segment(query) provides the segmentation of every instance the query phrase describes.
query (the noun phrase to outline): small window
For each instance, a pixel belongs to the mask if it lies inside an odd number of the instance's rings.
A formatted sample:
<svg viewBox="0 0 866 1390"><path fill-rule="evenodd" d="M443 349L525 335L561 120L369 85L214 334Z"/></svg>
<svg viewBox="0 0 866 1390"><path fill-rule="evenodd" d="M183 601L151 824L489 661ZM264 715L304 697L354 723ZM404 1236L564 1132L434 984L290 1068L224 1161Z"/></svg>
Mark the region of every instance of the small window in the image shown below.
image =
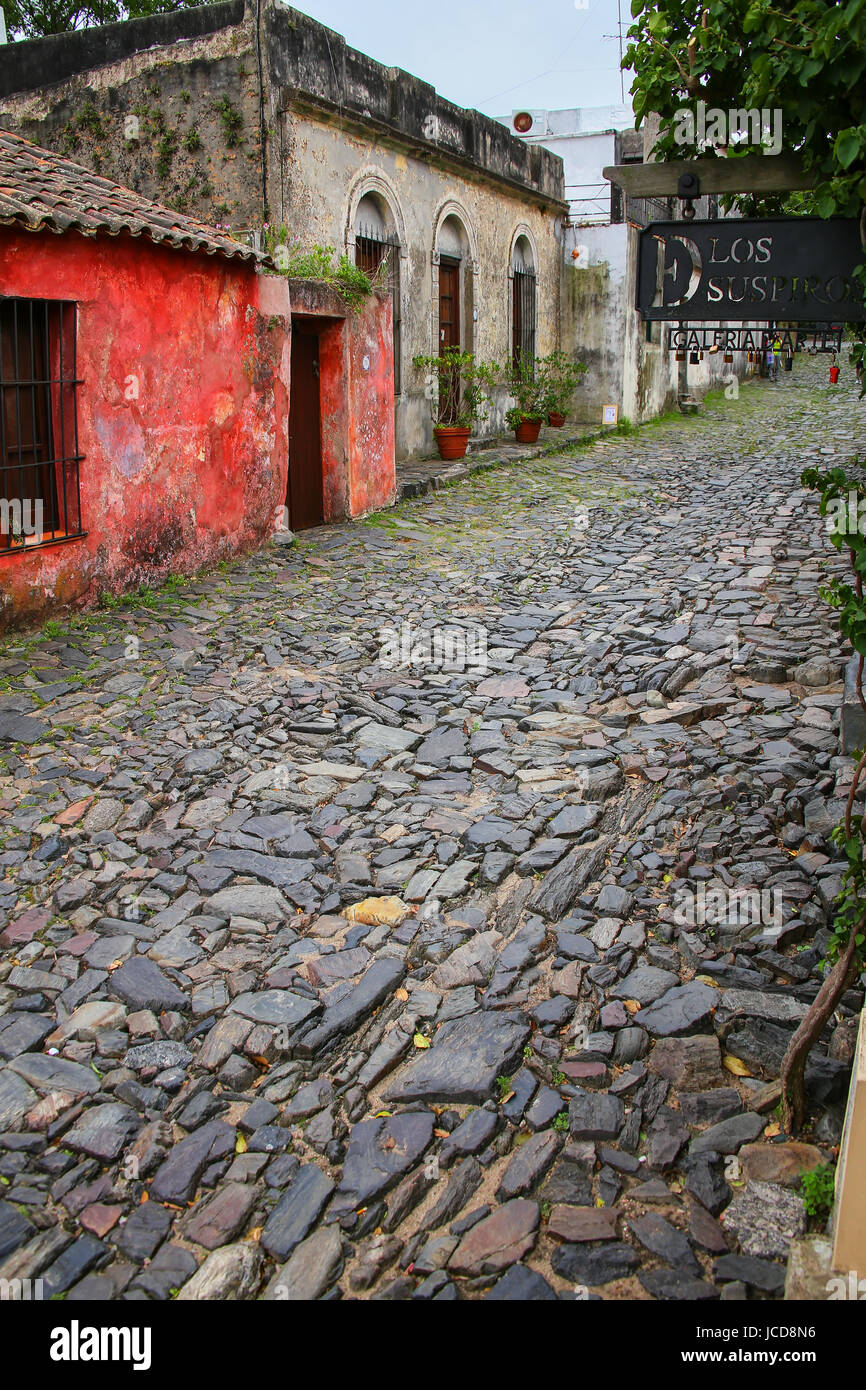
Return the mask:
<svg viewBox="0 0 866 1390"><path fill-rule="evenodd" d="M76 305L58 301L0 298L0 555L83 535L81 524L76 388Z"/></svg>

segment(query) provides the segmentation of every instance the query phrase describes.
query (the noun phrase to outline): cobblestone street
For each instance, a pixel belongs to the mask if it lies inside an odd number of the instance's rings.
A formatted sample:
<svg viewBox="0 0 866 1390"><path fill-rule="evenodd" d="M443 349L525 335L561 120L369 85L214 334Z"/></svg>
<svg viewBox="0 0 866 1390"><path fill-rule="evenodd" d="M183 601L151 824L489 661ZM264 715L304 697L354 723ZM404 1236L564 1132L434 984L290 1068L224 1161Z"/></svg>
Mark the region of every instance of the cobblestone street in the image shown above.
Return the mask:
<svg viewBox="0 0 866 1390"><path fill-rule="evenodd" d="M779 1133L777 1076L787 1040L819 986L828 911L842 873L827 835L840 818L854 763L838 753L843 646L818 587L840 563L800 472L866 455L866 422L853 384L827 387L827 360L798 357L793 374L709 398L696 418L672 417L534 462L509 461L354 524L308 532L216 573L8 638L0 651L0 1278L42 1278L45 1298L88 1299L696 1299L781 1297L790 1240L809 1229L797 1179L839 1144L859 997L851 993L807 1068L811 1130L795 1144Z"/></svg>

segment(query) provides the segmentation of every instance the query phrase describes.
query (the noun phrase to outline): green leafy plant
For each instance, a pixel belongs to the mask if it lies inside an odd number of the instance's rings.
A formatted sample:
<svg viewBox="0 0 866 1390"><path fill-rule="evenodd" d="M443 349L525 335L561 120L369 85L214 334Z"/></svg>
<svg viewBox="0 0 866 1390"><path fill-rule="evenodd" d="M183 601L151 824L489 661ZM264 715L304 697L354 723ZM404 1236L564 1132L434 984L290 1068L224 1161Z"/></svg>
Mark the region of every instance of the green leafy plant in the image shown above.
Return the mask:
<svg viewBox="0 0 866 1390"><path fill-rule="evenodd" d="M791 1039L781 1067L784 1123L787 1130L801 1126L805 1109L805 1067L810 1050L820 1036L846 990L852 986L866 964L866 861L864 857L864 819L854 813L855 800L866 768L866 752L856 763L843 819L830 836L843 853L847 862L840 892L834 902L827 956L829 968L818 992ZM863 592L863 578L866 573L866 541L858 521L866 515L866 485L837 467L826 472L810 467L802 473L802 485L819 494L819 514L826 519L829 538L836 548L848 556L853 583L834 576L818 592L837 614L838 627L858 656L856 682L858 697L864 708L863 675L866 652L866 599Z"/></svg>
<svg viewBox="0 0 866 1390"><path fill-rule="evenodd" d="M800 1174L801 1193L805 1209L808 1215L818 1218L827 1217L832 1210L835 1197L835 1166L828 1162L810 1171L805 1171Z"/></svg>
<svg viewBox="0 0 866 1390"><path fill-rule="evenodd" d="M265 250L273 257L279 271L291 278L313 280L331 286L352 309L360 309L378 285L343 252L338 258L335 247L316 245L305 249L299 244L289 246L287 228L265 225L263 238Z"/></svg>
<svg viewBox="0 0 866 1390"><path fill-rule="evenodd" d="M498 1089L500 1101L504 1100L506 1096L511 1092L512 1086L510 1078L503 1076L496 1077L496 1085Z"/></svg>
<svg viewBox="0 0 866 1390"><path fill-rule="evenodd" d="M417 356L412 360L415 371L425 375L434 427L474 429L486 418L489 411L490 393L496 384L498 369L496 365L478 362L472 353L463 351L456 347L450 347L438 356Z"/></svg>
<svg viewBox="0 0 866 1390"><path fill-rule="evenodd" d="M174 131L166 130L160 137L157 143L157 152L156 171L159 179L164 179L169 175L178 137Z"/></svg>
<svg viewBox="0 0 866 1390"><path fill-rule="evenodd" d="M569 1129L569 1116L567 1111L562 1111L554 1117L553 1125L553 1129L560 1133L567 1133Z"/></svg>
<svg viewBox="0 0 866 1390"><path fill-rule="evenodd" d="M543 374L543 361L523 354L518 360L499 370L515 404L506 411L505 419L511 429L515 429L524 421L542 421L548 409L548 396Z"/></svg>
<svg viewBox="0 0 866 1390"><path fill-rule="evenodd" d="M574 392L587 370L586 365L571 358L564 351L558 350L539 360L539 373L545 394L545 403L548 414L567 415L569 410Z"/></svg>
<svg viewBox="0 0 866 1390"><path fill-rule="evenodd" d="M236 147L242 143L243 116L241 112L236 109L226 96L214 104L214 108L222 123L225 142L228 147L232 148Z"/></svg>

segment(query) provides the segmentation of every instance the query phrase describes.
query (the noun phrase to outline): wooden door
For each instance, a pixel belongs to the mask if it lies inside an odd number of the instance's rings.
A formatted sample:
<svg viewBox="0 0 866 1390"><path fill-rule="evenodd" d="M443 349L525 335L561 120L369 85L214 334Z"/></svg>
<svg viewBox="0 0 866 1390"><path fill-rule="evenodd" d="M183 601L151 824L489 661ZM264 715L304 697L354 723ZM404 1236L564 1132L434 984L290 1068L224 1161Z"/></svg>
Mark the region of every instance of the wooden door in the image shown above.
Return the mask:
<svg viewBox="0 0 866 1390"><path fill-rule="evenodd" d="M460 348L460 304L459 297L460 275L460 261L443 257L440 262L439 279L439 352L440 356L450 347ZM447 402L443 407L440 394L441 420L445 424L456 424L460 401L460 372L455 368L447 386ZM444 376L440 381L440 393L445 385Z"/></svg>
<svg viewBox="0 0 866 1390"><path fill-rule="evenodd" d="M459 296L460 264L458 260L442 257L440 261L439 276L439 301L440 353L449 346L460 347L460 307Z"/></svg>
<svg viewBox="0 0 866 1390"><path fill-rule="evenodd" d="M295 323L292 334L289 430L289 478L286 504L288 508L290 529L297 531L323 524L324 515L320 417L319 349L318 335Z"/></svg>

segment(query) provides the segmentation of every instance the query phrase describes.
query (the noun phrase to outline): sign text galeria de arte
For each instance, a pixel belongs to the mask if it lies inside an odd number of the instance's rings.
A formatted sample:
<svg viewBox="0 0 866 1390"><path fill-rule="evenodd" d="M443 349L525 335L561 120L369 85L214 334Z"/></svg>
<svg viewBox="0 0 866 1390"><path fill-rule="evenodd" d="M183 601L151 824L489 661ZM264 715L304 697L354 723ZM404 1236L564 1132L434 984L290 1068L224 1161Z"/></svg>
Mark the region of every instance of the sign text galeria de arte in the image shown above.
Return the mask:
<svg viewBox="0 0 866 1390"><path fill-rule="evenodd" d="M640 234L636 307L644 319L689 322L765 321L842 323L866 321L866 304L854 272L864 259L858 220L805 218L733 219L729 221L653 223Z"/></svg>

